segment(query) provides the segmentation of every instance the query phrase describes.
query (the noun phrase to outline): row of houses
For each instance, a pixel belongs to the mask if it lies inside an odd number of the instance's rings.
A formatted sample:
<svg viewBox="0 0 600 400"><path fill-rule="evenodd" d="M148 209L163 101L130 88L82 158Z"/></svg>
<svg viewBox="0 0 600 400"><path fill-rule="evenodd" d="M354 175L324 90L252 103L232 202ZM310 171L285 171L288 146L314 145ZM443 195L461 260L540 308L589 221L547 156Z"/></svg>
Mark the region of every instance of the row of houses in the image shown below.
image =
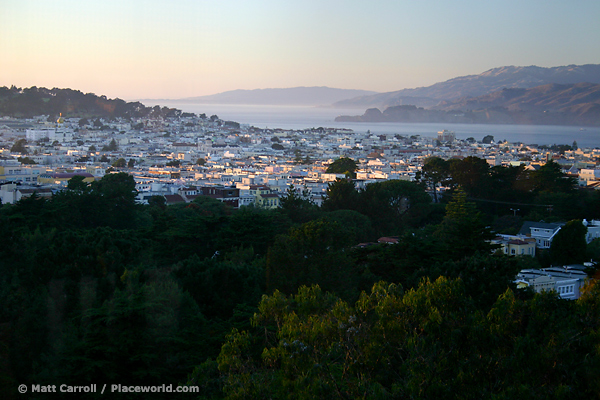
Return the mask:
<svg viewBox="0 0 600 400"><path fill-rule="evenodd" d="M276 193L269 187L265 185L250 185L248 190L241 190L233 186L216 185L195 187L197 186L178 186L165 183L154 182L149 185L144 183L137 184L138 189L137 202L141 204L148 204L153 197L159 197L164 199L165 204L169 205L181 203L191 203L200 196L206 196L220 201L236 209L245 206L253 205L260 208L271 209L280 207L280 195Z"/></svg>

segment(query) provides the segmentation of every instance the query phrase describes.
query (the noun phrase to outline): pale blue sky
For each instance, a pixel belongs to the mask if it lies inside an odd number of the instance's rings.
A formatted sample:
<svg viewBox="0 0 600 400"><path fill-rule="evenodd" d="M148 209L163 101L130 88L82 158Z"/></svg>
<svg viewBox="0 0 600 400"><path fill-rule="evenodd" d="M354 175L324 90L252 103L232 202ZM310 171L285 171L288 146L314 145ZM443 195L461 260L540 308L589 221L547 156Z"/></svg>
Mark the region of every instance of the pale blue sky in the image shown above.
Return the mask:
<svg viewBox="0 0 600 400"><path fill-rule="evenodd" d="M547 67L572 64L600 63L600 0L502 0L341 1L333 0L272 1L210 0L0 0L0 85L66 87L124 99L143 98L176 98L212 94L228 90L306 86L319 86L386 91L425 86L459 76L481 73L491 68L509 65L535 65Z"/></svg>

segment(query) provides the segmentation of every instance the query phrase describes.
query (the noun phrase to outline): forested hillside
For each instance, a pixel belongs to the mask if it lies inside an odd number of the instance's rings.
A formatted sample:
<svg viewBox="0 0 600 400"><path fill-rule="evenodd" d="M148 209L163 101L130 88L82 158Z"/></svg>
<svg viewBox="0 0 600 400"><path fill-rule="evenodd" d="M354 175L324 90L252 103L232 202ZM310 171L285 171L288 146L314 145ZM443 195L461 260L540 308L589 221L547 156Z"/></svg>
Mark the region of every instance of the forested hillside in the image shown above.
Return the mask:
<svg viewBox="0 0 600 400"><path fill-rule="evenodd" d="M462 398L598 398L600 366L600 285L590 285L580 301L561 300L555 292L541 295L516 290L513 279L521 268L546 266L553 262L553 252L541 252L537 258L510 257L493 252L492 231L515 231L524 219L554 221L600 218L600 192L576 190L572 179L565 177L553 162L533 173L517 167L489 167L485 161L470 157L459 161L429 160L418 182L386 181L357 190L351 180L341 179L331 184L321 208L314 205L300 190L290 189L277 210L246 207L236 210L205 196L190 203L166 206L162 197L151 198L150 205L134 204L134 179L125 173L111 174L89 185L74 179L68 189L48 199L33 197L0 208L0 386L5 399L22 398L16 391L18 384L49 384L199 385L200 394L145 393L143 398ZM443 186L450 189L434 204L424 189ZM600 257L600 246L593 241L580 255L586 259ZM380 236L395 236L398 244L376 244ZM100 393L89 393L78 398L101 398ZM519 204L521 218L509 209ZM110 398L131 398L126 394L111 394Z"/></svg>
<svg viewBox="0 0 600 400"><path fill-rule="evenodd" d="M85 118L94 117L106 117L115 118L119 117L130 118L135 118L153 116L160 117L176 116L180 115L181 111L164 107L147 107L138 102L129 102L119 99L109 99L105 96L98 96L92 93L83 93L76 90L55 88L51 89L34 87L28 88L0 87L0 116L7 116L15 118L26 118L41 115L58 116L61 112L64 116Z"/></svg>

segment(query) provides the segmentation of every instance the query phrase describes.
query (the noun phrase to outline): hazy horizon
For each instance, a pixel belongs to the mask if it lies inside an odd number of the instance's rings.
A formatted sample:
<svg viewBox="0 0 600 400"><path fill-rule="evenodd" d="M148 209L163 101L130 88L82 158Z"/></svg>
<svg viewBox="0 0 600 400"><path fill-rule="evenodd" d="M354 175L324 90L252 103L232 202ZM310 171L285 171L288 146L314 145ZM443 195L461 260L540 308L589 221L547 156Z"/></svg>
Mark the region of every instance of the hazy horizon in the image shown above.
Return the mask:
<svg viewBox="0 0 600 400"><path fill-rule="evenodd" d="M0 69L0 86L68 88L124 99L177 99L210 95L235 90L324 86L334 88L384 92L427 86L461 76L479 74L489 69L508 65L549 67L600 63L600 28L596 20L600 12L600 2L585 0L574 3L532 0L433 2L377 1L373 2L312 0L300 2L226 0L217 2L182 0L168 2L131 0L127 1L22 0L18 2L2 1L0 7L0 52L4 54Z"/></svg>

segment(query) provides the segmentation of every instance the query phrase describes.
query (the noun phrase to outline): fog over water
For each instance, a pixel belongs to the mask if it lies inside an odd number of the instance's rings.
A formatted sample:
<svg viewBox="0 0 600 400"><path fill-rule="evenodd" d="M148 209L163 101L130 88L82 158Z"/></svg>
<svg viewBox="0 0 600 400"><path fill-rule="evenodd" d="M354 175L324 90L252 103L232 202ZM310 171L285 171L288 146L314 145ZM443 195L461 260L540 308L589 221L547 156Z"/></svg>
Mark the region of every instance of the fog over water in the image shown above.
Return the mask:
<svg viewBox="0 0 600 400"><path fill-rule="evenodd" d="M548 145L557 144L572 144L575 140L580 148L600 148L600 127L547 126L541 125L507 125L428 123L372 123L334 122L335 117L341 115L362 115L365 110L355 109L341 109L310 107L286 106L232 105L206 104L188 104L161 100L160 105L180 109L187 112L204 113L208 116L217 115L224 120L228 120L263 128L301 129L322 127L343 128L349 128L358 133L362 133L368 130L375 134L381 134L420 135L426 137L436 137L438 131L445 129L454 131L458 139L465 139L471 137L479 141L486 135L492 135L496 141L505 140L530 144Z"/></svg>

